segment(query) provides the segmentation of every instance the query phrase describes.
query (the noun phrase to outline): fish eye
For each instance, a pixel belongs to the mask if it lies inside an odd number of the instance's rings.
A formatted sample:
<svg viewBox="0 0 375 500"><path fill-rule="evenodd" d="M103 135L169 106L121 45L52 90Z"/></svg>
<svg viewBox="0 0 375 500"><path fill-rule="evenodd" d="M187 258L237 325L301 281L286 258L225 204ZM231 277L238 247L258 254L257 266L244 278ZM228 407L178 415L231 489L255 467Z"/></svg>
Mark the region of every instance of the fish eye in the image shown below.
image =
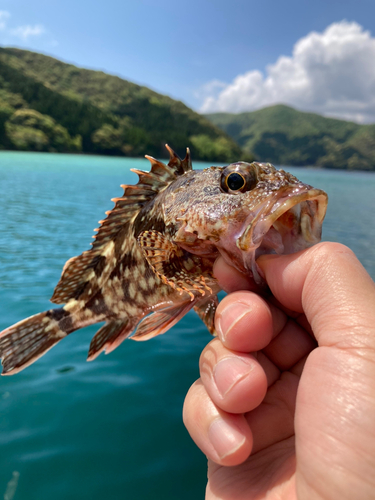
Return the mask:
<svg viewBox="0 0 375 500"><path fill-rule="evenodd" d="M233 191L237 191L243 189L246 183L245 178L240 174L236 172L234 172L229 174L226 178L226 183L229 189Z"/></svg>
<svg viewBox="0 0 375 500"><path fill-rule="evenodd" d="M248 191L254 188L258 181L255 169L253 165L240 162L238 164L234 164L230 165L223 170L221 178L221 187L223 191L233 193L231 194L242 193Z"/></svg>

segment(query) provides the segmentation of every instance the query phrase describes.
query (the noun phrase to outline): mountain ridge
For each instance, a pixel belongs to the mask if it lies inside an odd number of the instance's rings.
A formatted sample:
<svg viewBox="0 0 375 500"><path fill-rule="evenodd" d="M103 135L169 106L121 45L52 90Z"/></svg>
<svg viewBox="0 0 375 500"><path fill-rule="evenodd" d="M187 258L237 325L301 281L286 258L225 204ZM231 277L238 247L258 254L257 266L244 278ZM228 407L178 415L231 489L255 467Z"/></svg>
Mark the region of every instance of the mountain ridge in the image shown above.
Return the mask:
<svg viewBox="0 0 375 500"><path fill-rule="evenodd" d="M257 159L277 164L303 166L309 165L328 168L335 168L355 170L375 170L375 124L363 125L348 121L325 117L314 113L303 112L282 104L279 104L251 112L237 114L223 113L204 114L207 118L233 138L244 150L251 151Z"/></svg>
<svg viewBox="0 0 375 500"><path fill-rule="evenodd" d="M164 143L168 142L178 152L182 154L187 146L191 146L194 158L202 160L228 162L237 160L245 155L239 146L223 132L202 116L191 110L182 103L142 86L103 72L80 68L46 55L20 49L0 47L0 148L6 149L77 152L137 156L147 153L160 157L165 155Z"/></svg>
<svg viewBox="0 0 375 500"><path fill-rule="evenodd" d="M198 160L228 163L240 160L249 161L253 160L266 161L279 165L313 166L357 170L375 170L375 125L364 125L305 112L280 104L251 112L238 114L220 113L201 115L190 109L183 103L148 88L102 71L80 68L47 55L20 49L0 47L0 149L91 153L113 155L140 156L146 153L159 157L165 156L164 144L168 143L183 156L187 146L191 147L193 157Z"/></svg>

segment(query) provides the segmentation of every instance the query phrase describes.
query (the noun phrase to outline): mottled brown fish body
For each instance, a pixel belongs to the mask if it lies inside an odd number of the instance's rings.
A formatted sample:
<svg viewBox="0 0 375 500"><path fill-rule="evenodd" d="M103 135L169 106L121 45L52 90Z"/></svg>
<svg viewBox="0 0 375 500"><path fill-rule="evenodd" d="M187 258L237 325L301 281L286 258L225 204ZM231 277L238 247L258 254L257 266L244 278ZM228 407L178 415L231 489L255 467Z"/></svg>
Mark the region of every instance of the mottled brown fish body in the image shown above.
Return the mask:
<svg viewBox="0 0 375 500"><path fill-rule="evenodd" d="M268 164L239 162L225 167L211 167L202 171L192 171L189 150L183 161L169 148L170 158L168 166L150 157L151 172L135 171L139 177L138 185L124 186L124 196L114 199L115 206L101 223L91 249L67 261L51 301L64 306L35 315L12 326L0 333L0 352L4 374L16 373L32 363L60 340L74 331L90 324L105 322L91 341L88 360L95 359L104 349L107 354L132 334L133 340L145 340L165 332L193 308L206 325L211 334L215 334L214 315L218 304L217 295L220 289L212 273L214 260L220 255L242 272L252 275L259 284L263 283L255 258L263 253L287 253L305 248L319 241L327 202L325 193L301 182L293 176Z"/></svg>

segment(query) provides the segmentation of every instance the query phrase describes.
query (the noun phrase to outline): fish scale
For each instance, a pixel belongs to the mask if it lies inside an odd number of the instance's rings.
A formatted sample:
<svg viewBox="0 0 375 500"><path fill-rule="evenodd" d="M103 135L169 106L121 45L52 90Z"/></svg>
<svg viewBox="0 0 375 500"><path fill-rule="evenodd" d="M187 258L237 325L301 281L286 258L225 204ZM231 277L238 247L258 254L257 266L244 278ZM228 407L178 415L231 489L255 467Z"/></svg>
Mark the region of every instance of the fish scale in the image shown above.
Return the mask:
<svg viewBox="0 0 375 500"><path fill-rule="evenodd" d="M92 339L87 360L93 360L103 351L110 352L129 336L135 340L145 340L164 333L181 319L189 310L194 309L211 334L215 335L214 316L218 304L217 293L221 290L213 274L213 264L220 254L231 265L254 279L260 287L266 286L255 261L258 254L273 252L277 253L294 251L309 247L320 240L321 228L328 199L324 192L302 183L289 173L277 170L270 164L238 162L224 167L211 167L201 171L192 169L189 149L183 161L167 146L170 156L168 165L146 155L151 164L151 171L133 170L139 177L137 185L123 185L124 195L113 199L115 206L100 223L91 248L66 262L51 301L63 307L43 312L19 322L0 333L0 352L4 376L16 373L35 361L63 338L80 328L105 321Z"/></svg>

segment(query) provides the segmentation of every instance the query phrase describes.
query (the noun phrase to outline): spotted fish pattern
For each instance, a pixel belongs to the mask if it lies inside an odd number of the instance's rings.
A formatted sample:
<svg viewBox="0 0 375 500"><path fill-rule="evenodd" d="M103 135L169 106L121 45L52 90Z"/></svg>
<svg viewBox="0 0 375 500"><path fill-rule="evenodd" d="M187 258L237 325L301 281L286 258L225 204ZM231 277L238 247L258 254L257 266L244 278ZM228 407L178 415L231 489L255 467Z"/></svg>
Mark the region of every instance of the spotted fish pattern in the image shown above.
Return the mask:
<svg viewBox="0 0 375 500"><path fill-rule="evenodd" d="M165 332L180 320L189 310L194 309L205 324L211 334L215 334L214 319L220 289L212 271L214 262L219 254L240 271L252 274L257 282L263 281L255 262L256 252L277 251L289 245L306 247L318 242L326 204L326 194L302 183L292 175L276 169L269 164L239 162L225 167L213 167L201 171L192 169L189 149L183 161L167 146L170 156L168 165L146 155L152 165L149 172L133 169L140 179L136 185L123 185L124 195L113 199L115 206L100 223L91 249L69 260L64 266L61 278L50 301L63 307L39 313L12 326L0 333L0 353L4 376L17 373L35 361L62 339L76 330L92 324L105 322L93 337L89 349L88 360L93 360L103 351L109 353L131 334L133 340L145 340Z"/></svg>

